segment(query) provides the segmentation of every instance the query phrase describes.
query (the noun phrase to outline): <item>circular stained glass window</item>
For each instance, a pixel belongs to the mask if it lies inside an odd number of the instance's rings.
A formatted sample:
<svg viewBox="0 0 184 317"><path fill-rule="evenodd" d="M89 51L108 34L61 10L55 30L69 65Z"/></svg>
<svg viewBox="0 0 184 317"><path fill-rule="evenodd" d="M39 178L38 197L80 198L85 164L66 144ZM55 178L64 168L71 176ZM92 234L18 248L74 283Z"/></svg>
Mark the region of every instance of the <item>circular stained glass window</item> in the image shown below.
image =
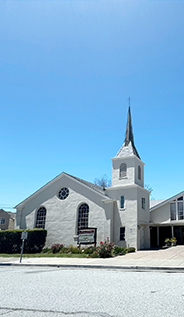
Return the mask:
<svg viewBox="0 0 184 317"><path fill-rule="evenodd" d="M58 198L62 200L66 199L68 197L69 193L69 189L65 187L64 187L60 189L58 193Z"/></svg>

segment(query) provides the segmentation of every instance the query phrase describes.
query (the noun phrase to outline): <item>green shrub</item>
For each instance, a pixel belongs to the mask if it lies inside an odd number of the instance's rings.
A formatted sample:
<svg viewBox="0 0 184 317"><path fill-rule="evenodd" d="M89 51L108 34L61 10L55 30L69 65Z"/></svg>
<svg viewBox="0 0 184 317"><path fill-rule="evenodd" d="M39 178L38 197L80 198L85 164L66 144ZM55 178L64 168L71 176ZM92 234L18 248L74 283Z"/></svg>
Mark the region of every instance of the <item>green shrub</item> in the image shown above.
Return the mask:
<svg viewBox="0 0 184 317"><path fill-rule="evenodd" d="M61 252L64 246L63 244L54 244L52 245L51 246L51 250L53 254Z"/></svg>
<svg viewBox="0 0 184 317"><path fill-rule="evenodd" d="M85 249L84 248L84 253L87 254L91 255L89 254L93 254L94 251L96 251L96 247L91 246L89 247Z"/></svg>
<svg viewBox="0 0 184 317"><path fill-rule="evenodd" d="M99 258L99 254L97 249L95 250L94 250L92 254L89 255L90 258Z"/></svg>
<svg viewBox="0 0 184 317"><path fill-rule="evenodd" d="M41 252L45 244L47 233L47 231L43 229L34 229L30 230L25 230L28 231L28 238L25 240L24 253L37 253Z"/></svg>
<svg viewBox="0 0 184 317"><path fill-rule="evenodd" d="M127 248L127 253L135 252L135 248L134 247L131 247Z"/></svg>
<svg viewBox="0 0 184 317"><path fill-rule="evenodd" d="M124 255L128 252L127 251L126 247L114 246L113 250L113 254L116 256L120 255Z"/></svg>
<svg viewBox="0 0 184 317"><path fill-rule="evenodd" d="M112 253L114 244L109 242L109 238L107 238L103 243L101 240L100 245L101 246L98 246L96 250L98 257L103 258L107 258L112 256Z"/></svg>
<svg viewBox="0 0 184 317"><path fill-rule="evenodd" d="M42 229L35 229L23 230L20 229L16 230L6 230L0 231L0 253L20 253L22 244L21 235L23 231L28 231L28 237L25 241L24 246L24 253L37 253L41 252L45 244L46 237L47 233L47 231Z"/></svg>
<svg viewBox="0 0 184 317"><path fill-rule="evenodd" d="M171 243L176 243L177 241L176 237L173 237L170 239Z"/></svg>
<svg viewBox="0 0 184 317"><path fill-rule="evenodd" d="M60 252L60 254L66 253L64 254L66 254L70 253L69 248L68 248L64 246L63 247Z"/></svg>
<svg viewBox="0 0 184 317"><path fill-rule="evenodd" d="M74 254L78 254L82 253L82 250L77 247L75 247L71 245L68 249L70 253Z"/></svg>
<svg viewBox="0 0 184 317"><path fill-rule="evenodd" d="M52 252L51 248L43 248L41 252L42 253L52 253Z"/></svg>

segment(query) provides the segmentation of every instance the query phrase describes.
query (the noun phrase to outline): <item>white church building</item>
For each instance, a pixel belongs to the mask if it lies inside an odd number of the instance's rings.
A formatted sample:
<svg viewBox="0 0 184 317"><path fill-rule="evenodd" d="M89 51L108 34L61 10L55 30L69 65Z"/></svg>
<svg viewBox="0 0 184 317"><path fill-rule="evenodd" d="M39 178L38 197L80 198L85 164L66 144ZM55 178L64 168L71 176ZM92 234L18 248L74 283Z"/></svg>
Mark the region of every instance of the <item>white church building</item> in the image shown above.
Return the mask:
<svg viewBox="0 0 184 317"><path fill-rule="evenodd" d="M134 143L130 108L129 106L125 138L124 143L116 155L112 160L112 182L111 187L102 188L94 184L68 174L63 172L30 196L16 206L16 229L22 229L45 228L47 232L46 246L50 246L55 243L61 243L68 246L78 244L82 233L95 233L94 241L97 245L108 237L110 241L120 246L133 247L137 250L142 249L146 249L163 245L165 238L175 236L180 244L184 244L184 227L183 200L184 192L164 201L152 201L152 207L150 207L149 191L144 188L144 165L139 155Z"/></svg>

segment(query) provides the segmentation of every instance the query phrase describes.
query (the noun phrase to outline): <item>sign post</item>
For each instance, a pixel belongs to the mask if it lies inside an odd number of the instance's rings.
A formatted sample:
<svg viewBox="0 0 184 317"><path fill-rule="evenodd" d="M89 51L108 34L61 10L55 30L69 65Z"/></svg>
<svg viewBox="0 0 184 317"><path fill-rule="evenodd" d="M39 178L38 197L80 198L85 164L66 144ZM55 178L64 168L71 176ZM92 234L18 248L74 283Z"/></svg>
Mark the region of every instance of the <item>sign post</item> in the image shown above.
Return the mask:
<svg viewBox="0 0 184 317"><path fill-rule="evenodd" d="M95 228L83 228L85 229L80 229L78 235L78 242L79 246L82 244L94 244L96 247L96 233L97 229Z"/></svg>
<svg viewBox="0 0 184 317"><path fill-rule="evenodd" d="M27 239L28 235L28 231L23 231L21 235L22 245L21 249L20 262L21 264L23 252L24 246L24 241Z"/></svg>

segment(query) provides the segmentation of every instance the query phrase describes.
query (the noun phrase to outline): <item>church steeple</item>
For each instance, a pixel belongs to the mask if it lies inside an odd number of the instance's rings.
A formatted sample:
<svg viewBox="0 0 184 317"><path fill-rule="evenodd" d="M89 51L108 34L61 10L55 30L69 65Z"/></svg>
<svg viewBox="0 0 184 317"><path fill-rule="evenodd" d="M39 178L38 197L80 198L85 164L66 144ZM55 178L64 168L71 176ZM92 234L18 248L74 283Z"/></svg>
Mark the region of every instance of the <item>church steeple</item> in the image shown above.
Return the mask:
<svg viewBox="0 0 184 317"><path fill-rule="evenodd" d="M134 154L135 155L140 159L140 157L135 146L134 141L132 125L131 114L130 107L129 105L128 113L126 129L125 137L124 142L122 146L118 152L116 156L116 157L127 156Z"/></svg>

